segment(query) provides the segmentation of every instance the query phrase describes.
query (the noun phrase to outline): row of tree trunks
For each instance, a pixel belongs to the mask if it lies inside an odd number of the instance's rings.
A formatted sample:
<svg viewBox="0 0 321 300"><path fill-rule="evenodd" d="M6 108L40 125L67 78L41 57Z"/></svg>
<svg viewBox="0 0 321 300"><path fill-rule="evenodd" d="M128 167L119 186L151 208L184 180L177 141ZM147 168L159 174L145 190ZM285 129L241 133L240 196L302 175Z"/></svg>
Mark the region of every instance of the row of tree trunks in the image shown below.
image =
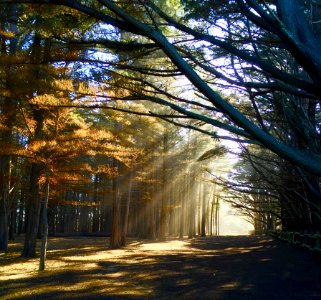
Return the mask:
<svg viewBox="0 0 321 300"><path fill-rule="evenodd" d="M9 157L3 156L0 160L1 183L0 188L1 188L0 203L0 251L8 252L8 242L9 234L8 230L9 226L8 219L9 192L9 182L8 184L9 176Z"/></svg>
<svg viewBox="0 0 321 300"><path fill-rule="evenodd" d="M0 156L0 232L0 251L8 252L9 225L10 213L11 215L11 228L15 225L13 223L15 215L11 207L10 199L11 179L11 156L4 154ZM5 116L4 125L4 129L0 137L3 149L13 144L13 128L15 124L18 101L13 97L5 97L1 97L1 115ZM3 57L8 57L10 59L16 55L17 49L17 43L18 41L16 37L8 39L3 35L0 36L0 50ZM18 19L16 4L10 6L9 11L6 11L11 22L7 24L0 24L0 30L3 32L8 31L16 33L16 23ZM5 85L4 89L12 90L13 79L15 76L15 67L10 63L5 64ZM13 238L13 233L11 229L11 238Z"/></svg>

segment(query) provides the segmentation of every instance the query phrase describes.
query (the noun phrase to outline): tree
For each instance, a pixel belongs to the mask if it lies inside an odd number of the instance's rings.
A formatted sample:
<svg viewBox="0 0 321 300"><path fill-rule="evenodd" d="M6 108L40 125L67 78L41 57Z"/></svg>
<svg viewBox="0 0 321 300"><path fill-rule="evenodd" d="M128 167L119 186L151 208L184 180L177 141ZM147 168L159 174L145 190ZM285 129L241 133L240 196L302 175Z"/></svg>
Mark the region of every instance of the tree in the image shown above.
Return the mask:
<svg viewBox="0 0 321 300"><path fill-rule="evenodd" d="M320 175L318 156L320 152L319 144L316 138L319 134L317 121L319 73L317 52L318 46L317 36L318 28L307 23L307 15L312 11L301 1L280 1L276 4L261 5L254 1L241 1L231 2L217 13L214 9L216 5L210 6L206 2L205 6L210 12L198 23L211 29L206 35L195 26L188 24L188 20L184 23L160 10L153 2L145 3L145 8L155 19L150 18L148 25L137 20L131 14L110 1L103 1L104 5L121 18L121 22L109 19L107 22L125 30L131 25L135 32L152 40L203 95L213 108L208 109L225 115L232 124L219 122L208 115L192 111L182 104L178 105L164 98L164 94L170 99L163 89L163 98L148 93L140 94L135 90L130 94L137 99L147 99L168 106L181 113L225 129L256 142L273 151L281 157L310 172ZM248 95L253 113L245 113L237 103L233 106L211 88L210 80L204 81L194 70L205 72L209 78L220 79L242 90L244 95ZM288 131L291 135L291 140L285 139L277 132L268 128L269 119L263 119L261 107L266 103L271 103L271 97L275 102L271 109L277 110L277 104L284 110L283 114L288 118L287 127L283 128L285 136ZM170 43L165 31L156 26L159 16L168 25L199 42L200 47L206 46L206 52L181 41L175 44ZM214 59L217 54L230 61L231 72L221 72L214 66L218 61ZM275 56L276 52L282 52L281 60L286 61L286 68L278 59L274 65L268 64L267 60ZM194 8L199 9L204 3L186 2L190 9L189 17L195 17ZM314 186L313 191L319 195L315 177L306 175L309 180L308 186ZM298 126L293 125L292 119L300 120L300 127L305 129L298 134ZM222 16L225 20L216 26L216 19ZM320 195L311 201L318 207ZM215 31L220 27L220 38L215 37ZM300 109L293 109L293 105L300 105ZM236 20L233 28L231 19ZM274 47L266 48L274 42ZM314 11L320 9L314 6ZM95 16L93 9L90 13Z"/></svg>
<svg viewBox="0 0 321 300"><path fill-rule="evenodd" d="M297 0L290 3L285 0L267 5L252 1L239 1L228 3L252 24L272 36L287 52L292 61L303 69L299 78L290 72L282 71L278 65L272 65L263 57L257 53L254 46L253 50L239 49L226 40L215 37L215 33L204 33L197 29L197 25L192 25L179 21L177 17L169 16L151 1L136 5L143 11L149 12L149 19L144 23L135 18L132 14L112 1L105 0L99 2L109 10L105 12L89 4L85 5L75 1L60 1L58 5L68 6L91 16L102 22L147 38L154 43L155 47L160 48L179 70L207 100L211 111L218 111L225 115L234 125L225 124L211 117L188 110L181 106L163 99L153 99L153 101L166 105L179 112L192 118L201 120L214 126L223 128L244 137L256 141L291 162L315 174L321 174L321 170L316 154L303 151L287 145L261 128L238 110L234 106L212 89L207 80L203 80L184 57L193 62L210 76L215 78L217 74L215 67L205 64L196 55L193 48L190 52L183 41L173 45L166 36L166 26L173 27L186 36L190 36L201 46L208 43L214 50L218 48L225 53L232 55L255 68L271 80L263 82L248 82L247 78L240 78L234 82L235 86L254 88L258 91L267 90L275 90L284 92L290 95L300 95L306 98L307 103L318 97L319 75L317 64L319 60L316 54L317 45L316 32L308 23L307 18L300 8L304 4ZM211 6L206 3L207 7L214 16L214 20L219 16L214 14L215 4ZM162 19L163 23L161 28L155 22L154 16ZM260 42L260 39L251 38L250 42L255 45ZM33 1L37 3L49 3L58 4L54 1ZM192 7L198 9L200 5L194 3ZM209 14L207 21L212 21ZM136 95L141 99L143 95ZM286 10L287 4L291 5ZM145 98L151 100L151 96Z"/></svg>
<svg viewBox="0 0 321 300"><path fill-rule="evenodd" d="M1 94L1 114L3 115L2 124L1 141L3 145L11 145L15 143L14 138L13 129L16 119L17 99L11 94L4 91L11 91L13 87L13 79L16 74L16 70L12 62L14 59L17 53L18 34L16 24L18 17L17 5L13 4L5 7L0 16L1 20L3 20L0 29L2 33L1 36L1 55L4 59L4 63L1 69L1 77L2 81L1 88L3 92ZM13 206L12 193L13 189L12 170L12 158L9 153L0 155L0 176L1 180L0 189L0 251L8 252L9 224L9 219L11 210L10 207Z"/></svg>
<svg viewBox="0 0 321 300"><path fill-rule="evenodd" d="M249 222L254 225L255 232L259 234L268 232L276 229L276 227L281 225L282 221L288 219L281 212L281 199L282 195L286 195L293 190L293 186L286 185L283 181L286 177L282 173L282 167L280 163L280 158L272 153L258 147L251 146L243 149L238 162L234 168L225 179L212 174L213 181L223 187L225 201L229 202L242 215L244 215ZM286 207L291 211L291 206L287 203ZM283 229L287 228L283 225Z"/></svg>
<svg viewBox="0 0 321 300"><path fill-rule="evenodd" d="M168 2L156 1L124 1L120 3L107 0L82 2L67 0L27 1L29 3L52 4L59 8L66 6L90 16L102 24L107 24L119 29L112 40L94 34L89 38L75 38L72 44L90 45L119 50L126 48L130 53L127 59L114 64L115 69L110 69L105 73L117 75L119 80L113 82L114 88L122 87L124 94L117 96L118 100L152 101L172 109L176 113L163 115L155 109L150 113L176 124L197 130L215 137L223 137L220 133L213 131L212 127L223 129L234 135L225 137L245 143L254 143L270 150L279 156L291 172L297 168L310 195L312 206L317 209L320 205L320 194L318 183L321 173L320 154L320 106L319 102L320 78L320 58L318 54L320 30L318 20L321 5L314 1L292 0L268 1L264 2L251 0L219 1L182 1L184 7L176 14L169 10ZM189 80L188 88L195 93L191 95L184 94L184 89L167 89L166 79L174 75L178 83L186 83L185 78ZM162 64L154 66L136 63L143 60L142 54L160 57L154 61ZM125 40L120 38L124 32L132 33ZM101 98L107 100L117 99L111 94ZM184 122L187 118L200 121L191 124ZM102 59L101 68L110 61ZM276 122L282 120L282 126L276 126ZM230 92L222 90L229 86ZM2 0L2 3L15 2ZM177 97L177 90L182 91ZM204 128L204 123L211 126ZM134 113L143 114L140 110ZM230 91L234 89L234 96Z"/></svg>

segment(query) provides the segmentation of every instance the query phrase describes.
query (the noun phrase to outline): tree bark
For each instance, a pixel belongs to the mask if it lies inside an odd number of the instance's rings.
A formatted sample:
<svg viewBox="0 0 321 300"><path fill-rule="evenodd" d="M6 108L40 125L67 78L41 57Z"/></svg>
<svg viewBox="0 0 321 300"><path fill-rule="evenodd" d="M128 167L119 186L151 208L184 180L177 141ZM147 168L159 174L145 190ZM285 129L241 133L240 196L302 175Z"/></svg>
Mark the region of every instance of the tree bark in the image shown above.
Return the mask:
<svg viewBox="0 0 321 300"><path fill-rule="evenodd" d="M32 163L31 168L30 181L29 198L27 203L26 220L26 233L24 246L22 252L22 256L27 257L36 257L36 240L38 231L41 205L40 204L40 197L39 193L40 191L39 182L41 173L42 165L38 163ZM28 97L32 98L34 92L41 93L37 80L41 79L40 73L41 51L41 37L37 32L34 37L31 58L32 62L37 66L32 73L35 86ZM36 105L32 105L33 118L35 122L34 140L42 140L44 136L44 120L46 111L40 108Z"/></svg>
<svg viewBox="0 0 321 300"><path fill-rule="evenodd" d="M95 174L94 181L94 190L93 201L96 205L97 206L93 206L93 219L92 228L92 232L99 232L99 222L100 212L99 197L97 194L97 193L99 189L99 175L97 174Z"/></svg>
<svg viewBox="0 0 321 300"><path fill-rule="evenodd" d="M7 199L3 192L0 199L0 251L8 252L8 214Z"/></svg>
<svg viewBox="0 0 321 300"><path fill-rule="evenodd" d="M17 208L15 204L14 204L11 210L9 226L9 240L14 241L15 239L16 230L17 214Z"/></svg>
<svg viewBox="0 0 321 300"><path fill-rule="evenodd" d="M185 228L186 209L186 205L187 189L187 176L186 171L184 175L183 173L183 179L181 184L180 185L179 189L180 207L181 207L180 214L180 220L179 237L180 239L184 238Z"/></svg>
<svg viewBox="0 0 321 300"><path fill-rule="evenodd" d="M11 157L8 155L0 155L0 182L1 180L0 189L0 251L8 252L9 225L9 216L10 212L9 207L11 171ZM2 142L8 145L12 144L12 131L16 120L17 104L17 99L10 97L5 97L2 99L3 103L1 110L2 116L5 116L4 125L5 128L1 135ZM7 40L2 36L0 40L1 44L1 54L4 56L10 55L15 57L17 49L17 37ZM17 4L12 4L10 9L8 18L12 21L8 24L8 28L4 28L4 26L0 25L0 29L4 31L8 30L14 33L17 31L16 24L18 18L17 9ZM15 75L15 70L10 62L9 64L5 65L5 88L12 92L14 88L12 83ZM9 47L6 45L9 44Z"/></svg>
<svg viewBox="0 0 321 300"><path fill-rule="evenodd" d="M162 195L161 204L160 219L159 240L165 240L166 235L167 217L167 204L168 190L167 181L167 165L166 161L168 152L168 136L166 132L163 136L163 160L162 165L163 163L162 170Z"/></svg>
<svg viewBox="0 0 321 300"><path fill-rule="evenodd" d="M120 163L118 160L114 159L114 167L118 169L118 174L117 176L113 178L112 191L113 189L113 198L112 219L112 224L110 242L110 248L113 249L120 248L122 244L121 233L122 235L121 222L121 208L120 187Z"/></svg>
<svg viewBox="0 0 321 300"><path fill-rule="evenodd" d="M128 229L129 215L130 206L131 200L133 183L134 171L134 167L132 167L129 174L128 183L128 189L125 206L124 205L123 221L121 237L121 246L125 246L126 244L126 238Z"/></svg>
<svg viewBox="0 0 321 300"><path fill-rule="evenodd" d="M204 184L201 185L202 192L200 193L202 198L202 207L201 224L201 236L204 237L206 236L206 229L207 211L207 207L206 194L204 188Z"/></svg>
<svg viewBox="0 0 321 300"><path fill-rule="evenodd" d="M26 232L24 246L22 252L22 257L36 257L36 242L38 230L40 213L39 185L39 181L41 170L41 165L39 164L33 163L31 167L30 184L30 195L27 203L26 216Z"/></svg>
<svg viewBox="0 0 321 300"><path fill-rule="evenodd" d="M189 181L188 191L189 199L189 209L188 214L189 214L188 218L189 222L188 229L188 238L190 239L195 237L196 233L196 219L195 221L196 215L196 208L195 183L196 177L194 172L192 169L192 174L190 174L188 179Z"/></svg>
<svg viewBox="0 0 321 300"><path fill-rule="evenodd" d="M42 235L41 246L40 255L39 270L41 271L45 269L45 264L47 248L48 232L48 211L47 206L48 208L49 192L49 171L46 167L45 174L46 177L45 182L45 197L43 202L42 215Z"/></svg>

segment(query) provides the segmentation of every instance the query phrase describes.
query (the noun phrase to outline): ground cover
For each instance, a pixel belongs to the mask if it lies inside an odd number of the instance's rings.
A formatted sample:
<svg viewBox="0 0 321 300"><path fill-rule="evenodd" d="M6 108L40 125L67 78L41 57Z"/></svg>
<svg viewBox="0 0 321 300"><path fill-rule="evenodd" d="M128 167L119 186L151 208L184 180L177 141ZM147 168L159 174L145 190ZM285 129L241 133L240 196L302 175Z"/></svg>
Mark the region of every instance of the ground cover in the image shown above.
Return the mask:
<svg viewBox="0 0 321 300"><path fill-rule="evenodd" d="M171 240L164 242L152 242L130 239L127 247L119 250L108 249L108 240L104 237L57 237L49 239L48 257L45 271L38 272L38 259L24 259L19 256L22 245L22 238L10 244L11 252L0 256L0 299L164 299L270 299L321 299L321 268L320 259L310 252L294 248L287 244L265 237L243 236L233 237L218 237L198 238L191 240Z"/></svg>

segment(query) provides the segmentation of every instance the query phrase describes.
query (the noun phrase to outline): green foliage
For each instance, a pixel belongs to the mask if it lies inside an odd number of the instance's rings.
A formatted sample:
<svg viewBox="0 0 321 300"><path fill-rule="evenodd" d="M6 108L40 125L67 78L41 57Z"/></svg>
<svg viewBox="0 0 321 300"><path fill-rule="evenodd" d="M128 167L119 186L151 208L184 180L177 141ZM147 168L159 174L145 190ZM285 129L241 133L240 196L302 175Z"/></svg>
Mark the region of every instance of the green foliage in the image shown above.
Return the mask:
<svg viewBox="0 0 321 300"><path fill-rule="evenodd" d="M231 12L235 10L235 1L214 0L206 0L202 1L192 0L181 0L181 2L184 7L184 20L188 21L189 20L193 19L201 22L207 20L214 21L223 17L219 14L223 13L226 14L227 12Z"/></svg>
<svg viewBox="0 0 321 300"><path fill-rule="evenodd" d="M180 0L158 0L154 2L158 7L166 13L171 16L181 16L183 12L183 8Z"/></svg>

